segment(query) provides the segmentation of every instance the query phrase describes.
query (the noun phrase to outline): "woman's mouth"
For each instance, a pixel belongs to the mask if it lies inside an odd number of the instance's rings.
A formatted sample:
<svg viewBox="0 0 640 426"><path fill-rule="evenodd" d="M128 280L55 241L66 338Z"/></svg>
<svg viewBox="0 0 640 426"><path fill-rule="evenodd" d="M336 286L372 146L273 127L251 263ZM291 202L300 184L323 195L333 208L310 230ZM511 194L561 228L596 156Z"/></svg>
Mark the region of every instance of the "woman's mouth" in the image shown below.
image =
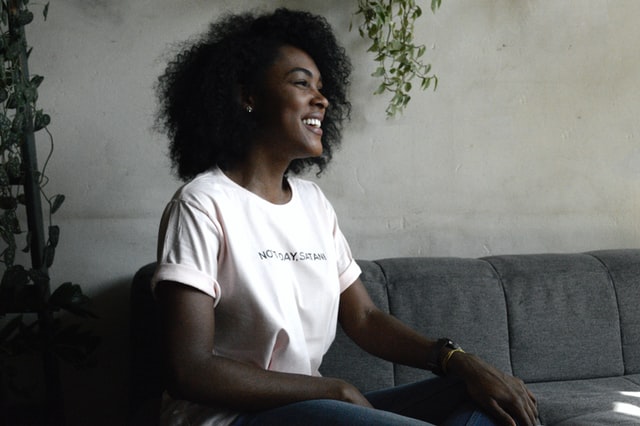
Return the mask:
<svg viewBox="0 0 640 426"><path fill-rule="evenodd" d="M319 119L313 118L306 118L308 119L303 119L302 122L306 125L316 128L321 128L321 122Z"/></svg>

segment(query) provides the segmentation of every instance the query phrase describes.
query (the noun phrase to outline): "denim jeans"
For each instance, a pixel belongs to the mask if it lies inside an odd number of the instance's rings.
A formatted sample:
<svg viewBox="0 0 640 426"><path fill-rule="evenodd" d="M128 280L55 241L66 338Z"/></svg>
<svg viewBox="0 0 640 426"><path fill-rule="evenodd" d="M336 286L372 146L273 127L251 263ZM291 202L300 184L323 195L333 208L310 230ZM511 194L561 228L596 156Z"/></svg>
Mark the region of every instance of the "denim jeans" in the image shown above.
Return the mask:
<svg viewBox="0 0 640 426"><path fill-rule="evenodd" d="M495 426L494 422L487 416L475 408L469 400L463 383L455 379L443 378L437 378L368 393L364 395L375 408L368 408L340 401L323 399L304 401L256 413L246 413L239 416L232 425L237 426L259 425L264 426L277 425L330 426L409 426L441 424L448 426Z"/></svg>

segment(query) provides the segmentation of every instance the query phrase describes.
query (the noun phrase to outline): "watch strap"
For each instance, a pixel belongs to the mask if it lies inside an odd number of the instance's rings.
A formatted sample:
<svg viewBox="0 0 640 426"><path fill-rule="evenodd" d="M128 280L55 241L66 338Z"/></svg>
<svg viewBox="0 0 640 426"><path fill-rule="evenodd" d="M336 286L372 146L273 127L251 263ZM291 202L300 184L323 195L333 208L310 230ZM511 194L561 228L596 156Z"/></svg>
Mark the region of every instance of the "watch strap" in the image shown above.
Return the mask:
<svg viewBox="0 0 640 426"><path fill-rule="evenodd" d="M447 365L452 356L456 352L464 352L459 345L448 338L439 338L436 342L427 359L427 368L437 375L442 376L446 375L447 371L446 370Z"/></svg>

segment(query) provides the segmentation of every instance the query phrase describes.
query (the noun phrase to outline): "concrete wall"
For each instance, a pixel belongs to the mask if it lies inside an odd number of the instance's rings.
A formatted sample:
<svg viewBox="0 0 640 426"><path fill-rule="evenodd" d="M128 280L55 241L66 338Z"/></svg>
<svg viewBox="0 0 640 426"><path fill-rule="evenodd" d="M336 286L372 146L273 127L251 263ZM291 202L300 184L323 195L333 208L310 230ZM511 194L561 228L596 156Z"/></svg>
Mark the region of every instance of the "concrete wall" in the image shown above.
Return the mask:
<svg viewBox="0 0 640 426"><path fill-rule="evenodd" d="M221 11L278 5L306 9L327 16L354 61L353 118L345 134L344 145L320 183L333 202L357 258L424 255L437 256L479 256L502 253L561 252L638 246L640 201L640 51L639 2L634 0L489 0L445 1L436 16L429 13L427 0L417 36L428 44L428 55L440 80L437 92L415 92L406 114L394 120L385 120L386 98L371 95L377 84L369 75L375 67L356 31L347 31L356 1L144 0L60 0L52 2L47 23L39 17L29 29L28 39L33 46L31 72L46 76L40 92L40 105L51 114L56 153L49 167L50 191L64 193L68 201L55 220L63 227L61 241L53 271L54 283L70 280L80 283L93 298L100 317L96 328L103 337L97 368L81 373L65 370L65 388L71 424L119 424L126 409L128 284L138 267L154 259L156 229L160 212L179 183L170 176L164 138L150 131L155 105L152 83L163 68L163 54L169 45L200 31ZM99 420L86 422L91 413Z"/></svg>

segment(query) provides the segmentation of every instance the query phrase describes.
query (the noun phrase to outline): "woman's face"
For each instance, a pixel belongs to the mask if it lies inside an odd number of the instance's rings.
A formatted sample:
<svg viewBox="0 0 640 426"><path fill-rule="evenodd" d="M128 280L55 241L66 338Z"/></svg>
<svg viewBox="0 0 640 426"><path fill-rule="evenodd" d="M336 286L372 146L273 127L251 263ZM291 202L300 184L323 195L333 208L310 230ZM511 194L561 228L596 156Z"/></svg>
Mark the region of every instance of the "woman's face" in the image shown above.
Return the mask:
<svg viewBox="0 0 640 426"><path fill-rule="evenodd" d="M321 126L328 103L327 99L321 94L322 84L320 73L313 59L306 52L288 45L280 48L278 56L272 65L267 69L263 86L259 93L252 97L254 113L257 114L258 126L257 144L278 158L289 162L294 159L320 156L323 151L321 138L323 133Z"/></svg>

